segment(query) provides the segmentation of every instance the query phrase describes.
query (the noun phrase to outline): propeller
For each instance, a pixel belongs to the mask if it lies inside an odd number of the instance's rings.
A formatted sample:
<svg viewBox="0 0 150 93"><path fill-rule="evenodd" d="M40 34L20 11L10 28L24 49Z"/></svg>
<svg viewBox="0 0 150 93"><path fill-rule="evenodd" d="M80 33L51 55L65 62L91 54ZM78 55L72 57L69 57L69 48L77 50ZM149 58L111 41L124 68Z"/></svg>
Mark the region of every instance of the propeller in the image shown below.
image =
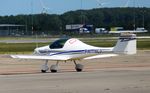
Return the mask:
<svg viewBox="0 0 150 93"><path fill-rule="evenodd" d="M40 54L38 48L35 48L33 54L34 55L39 55Z"/></svg>

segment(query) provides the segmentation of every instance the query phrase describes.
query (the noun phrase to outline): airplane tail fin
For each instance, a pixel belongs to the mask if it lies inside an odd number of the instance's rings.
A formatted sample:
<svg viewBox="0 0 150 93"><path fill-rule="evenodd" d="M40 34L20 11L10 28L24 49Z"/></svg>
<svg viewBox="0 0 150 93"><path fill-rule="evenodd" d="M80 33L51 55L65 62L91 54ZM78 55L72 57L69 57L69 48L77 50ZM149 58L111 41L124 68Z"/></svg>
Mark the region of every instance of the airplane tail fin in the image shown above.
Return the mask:
<svg viewBox="0 0 150 93"><path fill-rule="evenodd" d="M113 53L124 54L136 54L136 35L134 34L123 34L125 35L120 35L119 39L113 50L115 52Z"/></svg>

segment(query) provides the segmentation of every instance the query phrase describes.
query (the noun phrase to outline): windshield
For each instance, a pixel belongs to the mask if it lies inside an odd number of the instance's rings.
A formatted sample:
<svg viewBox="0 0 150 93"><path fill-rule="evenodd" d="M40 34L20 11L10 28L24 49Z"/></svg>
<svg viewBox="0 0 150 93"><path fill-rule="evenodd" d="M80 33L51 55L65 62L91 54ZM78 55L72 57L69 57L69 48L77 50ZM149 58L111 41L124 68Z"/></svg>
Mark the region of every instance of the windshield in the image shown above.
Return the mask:
<svg viewBox="0 0 150 93"><path fill-rule="evenodd" d="M63 48L64 45L68 39L60 39L54 42L49 46L51 50L52 49L56 49Z"/></svg>

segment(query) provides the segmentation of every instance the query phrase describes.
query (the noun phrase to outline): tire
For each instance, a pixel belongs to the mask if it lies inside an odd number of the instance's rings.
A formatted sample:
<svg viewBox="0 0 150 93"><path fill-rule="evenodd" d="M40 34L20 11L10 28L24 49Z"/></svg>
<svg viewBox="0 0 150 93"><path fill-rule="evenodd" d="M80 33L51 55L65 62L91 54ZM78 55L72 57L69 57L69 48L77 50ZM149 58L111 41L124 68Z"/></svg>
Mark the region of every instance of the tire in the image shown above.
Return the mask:
<svg viewBox="0 0 150 93"><path fill-rule="evenodd" d="M81 64L76 64L76 67L75 68L77 72L82 72L83 70L83 65Z"/></svg>
<svg viewBox="0 0 150 93"><path fill-rule="evenodd" d="M58 66L56 65L51 65L50 70L53 74L54 73L58 72Z"/></svg>

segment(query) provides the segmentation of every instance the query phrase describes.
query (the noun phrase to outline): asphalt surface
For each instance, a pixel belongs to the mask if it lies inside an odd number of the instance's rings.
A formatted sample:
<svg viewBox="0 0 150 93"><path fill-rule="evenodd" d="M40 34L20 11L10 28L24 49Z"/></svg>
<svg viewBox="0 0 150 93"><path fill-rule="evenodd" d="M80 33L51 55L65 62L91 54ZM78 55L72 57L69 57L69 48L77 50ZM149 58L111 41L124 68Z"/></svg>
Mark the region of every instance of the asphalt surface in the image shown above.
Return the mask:
<svg viewBox="0 0 150 93"><path fill-rule="evenodd" d="M59 63L60 69L61 69L59 73L40 73L40 68L43 63L43 61L39 60L23 60L13 59L8 55L0 55L0 93L150 93L150 51L148 50L137 51L139 52L135 55L124 55L116 57L101 59L86 60L81 62L79 62L85 66L85 67L83 72L79 73L75 71L73 62L61 63ZM49 61L49 66L56 63L56 62Z"/></svg>
<svg viewBox="0 0 150 93"><path fill-rule="evenodd" d="M76 72L72 72L52 73L41 74L43 73L32 74L6 75L1 75L0 78L0 93L150 93L150 70L124 70L119 69L115 70L111 69L113 70L102 70L90 72L82 72L80 73Z"/></svg>

